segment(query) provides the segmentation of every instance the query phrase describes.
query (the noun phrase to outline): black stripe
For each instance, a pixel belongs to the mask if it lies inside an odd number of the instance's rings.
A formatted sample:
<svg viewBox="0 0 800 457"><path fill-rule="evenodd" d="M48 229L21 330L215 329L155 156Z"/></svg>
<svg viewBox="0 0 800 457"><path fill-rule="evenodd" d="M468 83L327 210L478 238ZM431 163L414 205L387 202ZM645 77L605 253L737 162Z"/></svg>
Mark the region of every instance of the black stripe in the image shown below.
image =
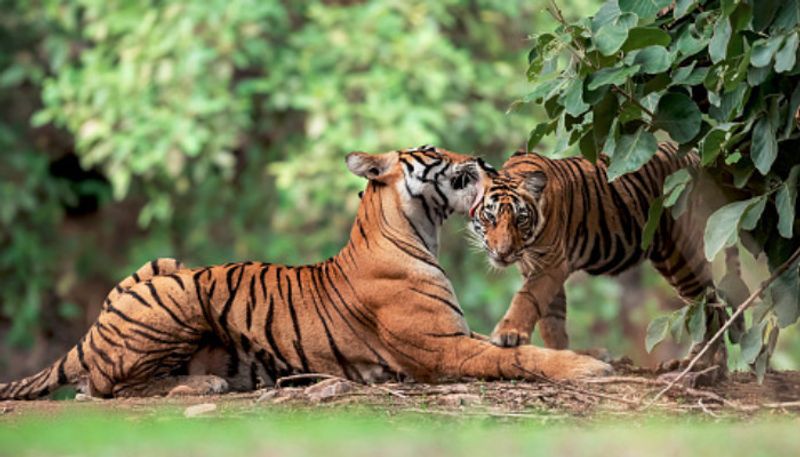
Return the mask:
<svg viewBox="0 0 800 457"><path fill-rule="evenodd" d="M195 329L183 321L170 309L165 305L152 282L149 281L145 283L149 290L152 296L155 300L158 306L164 310L171 318L173 321L182 327L189 330L193 333L198 333ZM177 301L175 300L168 294L169 298L171 298L174 303L177 304Z"/></svg>
<svg viewBox="0 0 800 457"><path fill-rule="evenodd" d="M179 285L182 290L185 290L185 285L181 277L175 274L171 274L167 275L164 275L164 276L173 280Z"/></svg>
<svg viewBox="0 0 800 457"><path fill-rule="evenodd" d="M134 291L130 290L132 289L128 289L124 291L124 293L130 295L143 305L148 308L152 308L152 305L151 305L144 300L144 298Z"/></svg>
<svg viewBox="0 0 800 457"><path fill-rule="evenodd" d="M271 351L278 360L286 366L288 370L292 370L292 366L283 355L279 349L272 332L272 328L274 315L274 302L272 294L270 294L266 318L265 320L264 331L265 337L270 347Z"/></svg>
<svg viewBox="0 0 800 457"><path fill-rule="evenodd" d="M287 289L286 302L288 306L296 339L293 341L293 345L301 363L302 368L304 372L310 372L309 365L304 352L302 344L302 337L294 304L291 278L287 274L286 277ZM299 269L295 269L296 278L298 282L297 287L301 289L300 271Z"/></svg>
<svg viewBox="0 0 800 457"><path fill-rule="evenodd" d="M456 305L446 298L435 295L418 289L413 286L409 288L410 290L430 298L435 300L446 305L452 310L461 316L463 316L463 311Z"/></svg>
<svg viewBox="0 0 800 457"><path fill-rule="evenodd" d="M68 383L68 381L65 370L65 364L67 356L61 358L58 364L57 370L58 376L58 385L64 385Z"/></svg>
<svg viewBox="0 0 800 457"><path fill-rule="evenodd" d="M85 373L89 373L89 368L85 360L84 355L83 345L85 340L85 336L80 339L80 340L76 347L77 355L80 363Z"/></svg>

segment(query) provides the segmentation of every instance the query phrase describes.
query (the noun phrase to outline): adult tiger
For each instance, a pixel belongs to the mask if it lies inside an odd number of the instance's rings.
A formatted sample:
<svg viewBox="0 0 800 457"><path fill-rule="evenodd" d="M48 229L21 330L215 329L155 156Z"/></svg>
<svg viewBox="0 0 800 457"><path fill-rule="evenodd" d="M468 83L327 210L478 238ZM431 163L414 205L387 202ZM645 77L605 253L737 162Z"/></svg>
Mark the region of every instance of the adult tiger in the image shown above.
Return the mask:
<svg viewBox="0 0 800 457"><path fill-rule="evenodd" d="M0 385L0 399L29 399L43 396L58 386L84 381L93 396L161 395L171 392L200 393L253 389L290 374L320 372L365 382L407 377L428 382L464 377L490 378L535 378L541 374L560 379L595 375L609 371L607 364L574 353L528 347L505 350L472 336L447 278L436 259L439 227L452 212L466 213L480 198L481 182L491 170L475 159L430 146L375 155L352 153L347 156L348 169L368 180L348 242L339 254L318 264L295 267L248 262L186 270L173 261L163 260L147 265L112 291L98 319L75 348L44 371L20 381Z"/></svg>
<svg viewBox="0 0 800 457"><path fill-rule="evenodd" d="M482 200L471 214L473 231L478 235L492 263L501 268L518 262L526 281L513 299L509 308L492 333L491 341L498 346L514 347L529 342L531 333L538 322L540 334L546 347L560 349L569 347L565 325L566 303L563 284L570 273L580 270L593 274L617 274L645 259L650 259L655 267L685 300L695 299L713 288L711 273L703 254L702 235L697 232L704 215L696 199L693 209L674 219L666 211L662 216L651 244L647 249L641 249L641 241L651 202L661 194L665 177L682 168L695 166L699 160L695 154L679 155L674 146L665 143L660 145L654 157L639 170L622 176L610 183L607 179L607 164L603 161L593 163L582 158L552 160L534 153L517 153L508 160L499 174L491 179ZM707 362L724 366L724 345L719 345ZM726 315L720 307L709 306L710 324ZM707 298L713 302L715 298L712 291Z"/></svg>

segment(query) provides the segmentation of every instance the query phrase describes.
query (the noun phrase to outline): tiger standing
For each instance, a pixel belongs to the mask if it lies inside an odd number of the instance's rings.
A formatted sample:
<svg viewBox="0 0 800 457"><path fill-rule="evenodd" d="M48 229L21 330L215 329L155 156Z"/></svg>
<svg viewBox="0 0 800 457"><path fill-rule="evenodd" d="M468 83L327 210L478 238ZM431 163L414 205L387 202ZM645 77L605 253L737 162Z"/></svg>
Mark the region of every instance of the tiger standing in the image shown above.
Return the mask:
<svg viewBox="0 0 800 457"><path fill-rule="evenodd" d="M504 165L499 174L491 179L481 202L472 213L472 228L495 266L505 267L518 262L525 280L504 316L493 330L491 341L498 346L513 347L527 343L536 324L546 348L567 349L565 281L572 272L582 270L592 274L618 274L648 258L684 300L693 300L708 292L708 323L717 327L727 315L715 302L710 266L704 257L702 230L706 216L698 209L686 211L675 220L666 210L662 215L651 244L645 250L640 247L651 202L661 195L665 178L679 169L698 165L698 157L693 153L680 156L674 146L664 143L650 161L637 171L626 174L609 183L607 177L607 165L602 160L594 163L580 157L552 160L534 153L516 153ZM709 362L725 368L725 345L718 345Z"/></svg>
<svg viewBox="0 0 800 457"><path fill-rule="evenodd" d="M282 376L298 373L326 373L361 382L401 379L436 381L466 377L491 379L552 377L560 380L608 373L609 365L571 352L528 347L504 349L472 337L450 283L436 259L440 224L454 211L465 215L481 198L483 182L491 171L477 159L430 146L381 154L350 153L346 165L355 174L368 179L347 245L335 256L317 264L295 267L247 261L191 270L170 259L155 260L121 282L109 295L95 324L74 348L47 369L22 380L0 385L0 399L35 399L65 384L82 384L93 397L164 395L173 392L204 394L269 386Z"/></svg>

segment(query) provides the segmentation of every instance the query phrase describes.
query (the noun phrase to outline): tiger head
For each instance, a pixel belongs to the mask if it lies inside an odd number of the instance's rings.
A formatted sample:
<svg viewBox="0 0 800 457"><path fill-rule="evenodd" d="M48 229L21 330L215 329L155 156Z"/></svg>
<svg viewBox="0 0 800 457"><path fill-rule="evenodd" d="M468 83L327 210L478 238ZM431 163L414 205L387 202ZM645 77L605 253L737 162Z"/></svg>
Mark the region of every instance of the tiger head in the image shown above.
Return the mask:
<svg viewBox="0 0 800 457"><path fill-rule="evenodd" d="M471 213L473 231L479 238L492 264L497 267L504 268L520 260L524 252L536 241L544 226L544 212L545 202L542 197L548 179L542 171L535 170L512 174L502 172L488 181L481 201Z"/></svg>
<svg viewBox="0 0 800 457"><path fill-rule="evenodd" d="M479 204L488 178L497 172L479 158L459 154L429 145L419 147L378 154L354 152L347 155L347 165L351 172L370 181L371 186L390 186L400 193L404 208L423 213L420 217L437 227L452 213L468 214Z"/></svg>

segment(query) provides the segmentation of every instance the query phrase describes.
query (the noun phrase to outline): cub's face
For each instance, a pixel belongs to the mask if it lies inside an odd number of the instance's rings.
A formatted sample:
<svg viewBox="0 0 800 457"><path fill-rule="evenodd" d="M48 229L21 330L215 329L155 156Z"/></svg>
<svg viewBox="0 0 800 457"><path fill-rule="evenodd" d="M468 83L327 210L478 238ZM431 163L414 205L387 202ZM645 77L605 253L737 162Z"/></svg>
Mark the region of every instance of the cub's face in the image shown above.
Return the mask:
<svg viewBox="0 0 800 457"><path fill-rule="evenodd" d="M546 176L540 170L521 174L503 173L489 180L482 199L472 214L472 230L479 238L492 264L497 267L506 267L520 260L524 252L536 242L544 223L542 194L547 181Z"/></svg>
<svg viewBox="0 0 800 457"><path fill-rule="evenodd" d="M431 146L395 151L381 154L350 153L347 158L348 167L355 173L379 184L393 186L406 204L421 206L426 218L433 224L439 225L453 212L466 214L480 203L485 187L490 175L495 174L494 170L480 159L456 153Z"/></svg>

